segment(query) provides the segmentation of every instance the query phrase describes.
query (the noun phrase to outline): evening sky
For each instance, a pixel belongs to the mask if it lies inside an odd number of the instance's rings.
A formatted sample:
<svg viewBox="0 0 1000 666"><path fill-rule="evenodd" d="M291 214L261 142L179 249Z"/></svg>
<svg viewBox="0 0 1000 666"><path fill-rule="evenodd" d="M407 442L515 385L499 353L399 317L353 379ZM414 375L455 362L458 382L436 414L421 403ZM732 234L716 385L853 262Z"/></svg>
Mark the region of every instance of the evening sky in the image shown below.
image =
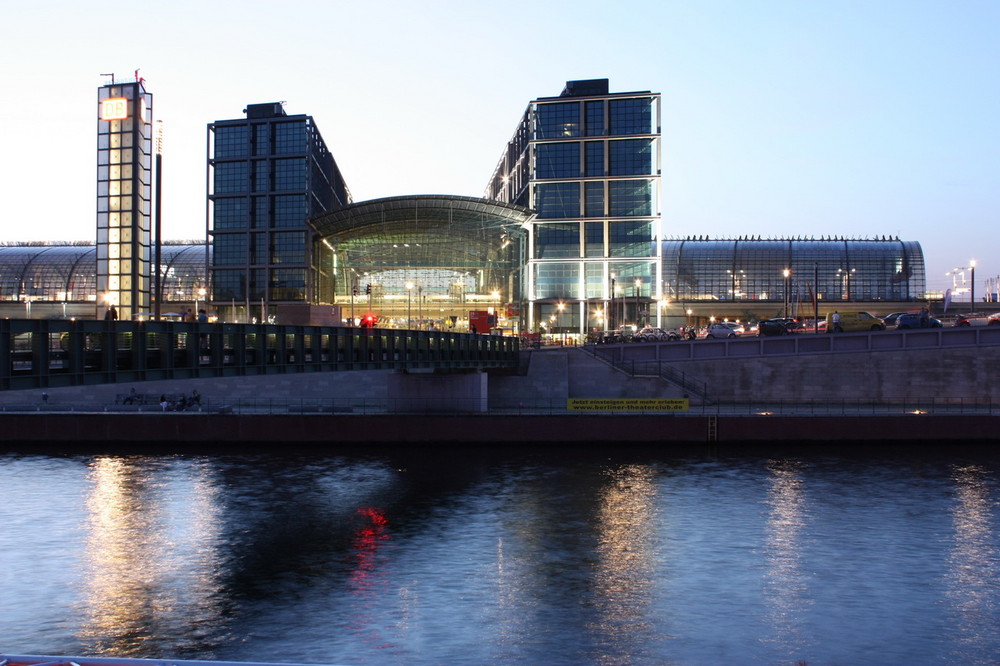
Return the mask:
<svg viewBox="0 0 1000 666"><path fill-rule="evenodd" d="M154 98L154 117L164 121L164 238L205 238L206 125L213 120L239 118L249 103L284 101L287 113L313 115L356 201L392 195L434 193L480 196L528 101L558 95L567 79L609 78L612 92L647 90L662 93L663 175L662 209L665 237L896 237L920 242L926 255L929 288L952 287L948 270L977 260L977 293L987 278L1000 274L1000 128L1000 2L989 0L685 0L548 2L543 0L383 2L170 0L130 4L43 0L5 5L0 30L0 55L7 92L0 110L2 241L94 239L97 89L113 71L119 81L141 75Z"/></svg>

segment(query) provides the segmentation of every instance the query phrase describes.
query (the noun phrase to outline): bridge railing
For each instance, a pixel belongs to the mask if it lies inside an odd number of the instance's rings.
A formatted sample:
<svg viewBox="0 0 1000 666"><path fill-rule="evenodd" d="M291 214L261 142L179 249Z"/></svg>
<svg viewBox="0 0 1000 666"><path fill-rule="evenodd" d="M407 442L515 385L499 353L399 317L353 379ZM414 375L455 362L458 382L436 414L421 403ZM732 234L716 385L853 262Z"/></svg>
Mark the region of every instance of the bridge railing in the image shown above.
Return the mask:
<svg viewBox="0 0 1000 666"><path fill-rule="evenodd" d="M868 332L811 335L802 334L768 337L745 336L727 339L706 339L649 343L628 343L584 346L586 350L613 363L629 361L651 361L678 362L709 359L767 357L808 354L826 354L937 349L989 345L1000 345L1000 326L984 327L948 327L936 329L894 330Z"/></svg>
<svg viewBox="0 0 1000 666"><path fill-rule="evenodd" d="M439 368L446 369L517 367L520 341L515 337L434 331L257 324L219 324L182 322L9 319L0 319L0 390L38 388L165 379L179 379L325 371Z"/></svg>
<svg viewBox="0 0 1000 666"><path fill-rule="evenodd" d="M578 411L571 409L566 398L491 404L484 410L479 399L453 399L445 411L437 400L416 398L304 398L294 399L201 397L199 405L178 406L172 395L166 408L156 404L99 403L92 401L36 401L19 404L0 404L0 414L29 413L107 413L111 414L156 413L179 418L194 414L224 415L298 415L336 418L388 414L436 414L540 416L548 415L571 416L603 415L624 418L639 415L659 415L682 418L686 416L839 416L856 417L898 415L977 415L1000 416L1000 403L989 400L943 400L933 397L872 400L781 400L715 403L711 404L692 401L685 410L630 407L627 411L618 409Z"/></svg>

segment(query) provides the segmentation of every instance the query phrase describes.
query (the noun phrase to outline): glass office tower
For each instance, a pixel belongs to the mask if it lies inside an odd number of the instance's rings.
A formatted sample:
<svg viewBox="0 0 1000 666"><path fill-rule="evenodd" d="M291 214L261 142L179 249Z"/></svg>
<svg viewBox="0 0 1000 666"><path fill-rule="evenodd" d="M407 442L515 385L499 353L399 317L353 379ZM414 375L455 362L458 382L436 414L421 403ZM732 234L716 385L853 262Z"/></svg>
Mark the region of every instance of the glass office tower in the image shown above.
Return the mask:
<svg viewBox="0 0 1000 666"><path fill-rule="evenodd" d="M649 305L662 299L660 256L660 94L648 92L610 93L608 79L569 81L559 97L543 97L530 102L487 187L485 198L526 206L538 213L529 228L520 306L525 330L559 333L584 333L632 324L657 323L658 311Z"/></svg>
<svg viewBox="0 0 1000 666"><path fill-rule="evenodd" d="M212 246L211 290L213 306L229 320L252 321L278 320L282 323L324 323L310 307L320 302L318 284L327 261L314 255L314 231L308 219L351 203L350 195L334 159L310 115L287 115L281 103L247 105L245 118L215 121L208 126L208 232Z"/></svg>
<svg viewBox="0 0 1000 666"><path fill-rule="evenodd" d="M98 317L105 316L113 307L117 318L128 320L149 311L151 286L151 217L153 132L152 127L153 96L145 91L143 80L137 76L136 81L101 86L98 90L97 202L96 278Z"/></svg>

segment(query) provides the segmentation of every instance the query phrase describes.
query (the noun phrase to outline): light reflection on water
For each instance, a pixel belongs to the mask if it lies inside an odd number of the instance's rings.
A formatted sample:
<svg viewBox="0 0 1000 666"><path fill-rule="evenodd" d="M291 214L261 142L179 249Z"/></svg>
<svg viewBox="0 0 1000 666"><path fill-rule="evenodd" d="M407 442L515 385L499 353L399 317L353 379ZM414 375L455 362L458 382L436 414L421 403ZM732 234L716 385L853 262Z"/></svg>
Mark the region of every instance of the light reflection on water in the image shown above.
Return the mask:
<svg viewBox="0 0 1000 666"><path fill-rule="evenodd" d="M996 663L1000 617L997 462L838 458L733 458L577 457L564 452L486 456L342 456L269 455L68 457L0 455L0 520L7 540L0 554L0 652L362 664L427 663L701 664L706 663Z"/></svg>

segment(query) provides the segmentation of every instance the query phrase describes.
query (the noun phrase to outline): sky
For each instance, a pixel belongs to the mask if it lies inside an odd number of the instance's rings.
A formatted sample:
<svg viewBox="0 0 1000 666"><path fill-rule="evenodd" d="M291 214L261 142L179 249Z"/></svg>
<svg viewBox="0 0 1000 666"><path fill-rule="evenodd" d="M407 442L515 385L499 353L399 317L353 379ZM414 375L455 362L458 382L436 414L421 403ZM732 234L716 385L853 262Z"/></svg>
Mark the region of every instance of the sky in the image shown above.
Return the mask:
<svg viewBox="0 0 1000 666"><path fill-rule="evenodd" d="M212 121L242 117L246 104L282 101L288 114L311 114L337 161L355 201L395 195L439 193L480 197L529 100L559 94L567 80L609 78L612 92L648 90L662 94L662 218L665 238L897 237L922 244L930 289L946 289L959 279L946 273L976 261L977 293L1000 271L1000 85L1000 3L995 0L604 0L405 1L152 0L127 6L82 0L37 1L6 5L0 25L0 59L7 92L0 108L0 241L93 240L96 212L96 96L112 71L120 81L139 71L154 99L154 118L164 122L163 237L197 241L205 237L206 126Z"/></svg>

